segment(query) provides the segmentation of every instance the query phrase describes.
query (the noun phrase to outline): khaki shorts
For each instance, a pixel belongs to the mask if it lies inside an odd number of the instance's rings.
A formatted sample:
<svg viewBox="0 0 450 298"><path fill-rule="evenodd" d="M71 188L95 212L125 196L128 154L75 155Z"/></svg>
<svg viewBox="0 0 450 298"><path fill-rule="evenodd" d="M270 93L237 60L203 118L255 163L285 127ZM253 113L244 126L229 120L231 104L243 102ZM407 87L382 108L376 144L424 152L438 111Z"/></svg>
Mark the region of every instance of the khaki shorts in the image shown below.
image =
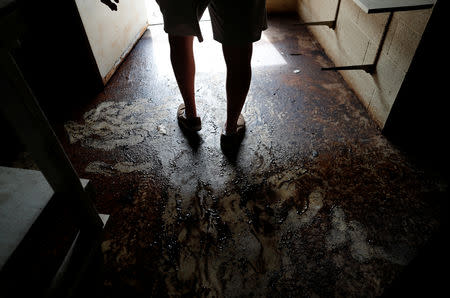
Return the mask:
<svg viewBox="0 0 450 298"><path fill-rule="evenodd" d="M265 0L156 0L160 7L164 20L164 29L168 34L185 36L186 35L196 36L200 42L204 40L200 29L199 22L207 6L208 7L211 19L214 39L223 44L236 44L254 42L260 39L262 30L267 29L267 24Z"/></svg>

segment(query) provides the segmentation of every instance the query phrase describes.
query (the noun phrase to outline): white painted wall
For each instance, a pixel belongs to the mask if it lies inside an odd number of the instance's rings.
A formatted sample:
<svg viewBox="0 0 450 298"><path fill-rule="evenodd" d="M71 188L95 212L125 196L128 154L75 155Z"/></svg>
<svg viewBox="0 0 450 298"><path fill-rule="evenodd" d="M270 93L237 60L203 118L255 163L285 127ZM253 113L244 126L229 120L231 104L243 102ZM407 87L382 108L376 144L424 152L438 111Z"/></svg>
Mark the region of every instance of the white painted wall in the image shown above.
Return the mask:
<svg viewBox="0 0 450 298"><path fill-rule="evenodd" d="M124 56L128 53L143 31L147 26L147 13L145 0L122 0L117 4L118 10L113 12L104 4L97 0L75 0L91 47L101 75L105 84L113 72Z"/></svg>

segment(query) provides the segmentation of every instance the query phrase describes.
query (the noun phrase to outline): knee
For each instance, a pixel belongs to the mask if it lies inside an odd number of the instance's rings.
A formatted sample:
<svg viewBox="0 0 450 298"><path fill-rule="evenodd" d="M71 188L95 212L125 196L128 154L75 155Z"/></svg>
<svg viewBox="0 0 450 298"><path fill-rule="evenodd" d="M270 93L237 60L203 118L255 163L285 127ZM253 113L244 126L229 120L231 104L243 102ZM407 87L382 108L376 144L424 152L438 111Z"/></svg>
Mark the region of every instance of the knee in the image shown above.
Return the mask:
<svg viewBox="0 0 450 298"><path fill-rule="evenodd" d="M193 40L194 36L180 36L169 34L168 38L171 51L184 51L182 52L188 51L192 51L193 44Z"/></svg>
<svg viewBox="0 0 450 298"><path fill-rule="evenodd" d="M251 63L252 51L253 47L251 42L247 44L239 45L223 45L222 47L225 60L228 69L234 69L238 68L242 70L250 67Z"/></svg>

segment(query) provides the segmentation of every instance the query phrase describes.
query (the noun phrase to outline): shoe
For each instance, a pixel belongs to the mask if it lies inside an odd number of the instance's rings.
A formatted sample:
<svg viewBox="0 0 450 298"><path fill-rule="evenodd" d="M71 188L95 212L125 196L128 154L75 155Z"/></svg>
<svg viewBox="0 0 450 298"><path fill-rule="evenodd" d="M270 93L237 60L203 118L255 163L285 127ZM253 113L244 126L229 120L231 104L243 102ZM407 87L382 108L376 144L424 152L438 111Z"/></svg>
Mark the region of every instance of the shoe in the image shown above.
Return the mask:
<svg viewBox="0 0 450 298"><path fill-rule="evenodd" d="M230 153L237 152L244 137L246 128L245 123L245 121L242 115L243 114L240 114L238 119L237 124L236 132L235 132L231 134L226 134L226 130L224 126L222 133L221 134L220 143L222 150L226 153Z"/></svg>
<svg viewBox="0 0 450 298"><path fill-rule="evenodd" d="M200 117L191 118L187 119L185 112L185 106L184 104L180 104L177 111L177 119L180 126L184 129L191 132L196 132L200 130L201 130L201 121Z"/></svg>

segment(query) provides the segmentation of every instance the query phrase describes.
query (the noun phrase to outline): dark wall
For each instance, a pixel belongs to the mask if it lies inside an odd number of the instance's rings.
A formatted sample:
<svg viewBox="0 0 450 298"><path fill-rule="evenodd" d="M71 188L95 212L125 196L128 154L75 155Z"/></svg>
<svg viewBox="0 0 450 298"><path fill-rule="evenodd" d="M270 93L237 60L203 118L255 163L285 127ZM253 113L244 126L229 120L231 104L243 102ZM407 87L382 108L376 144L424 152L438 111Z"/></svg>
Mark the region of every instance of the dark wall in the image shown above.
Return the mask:
<svg viewBox="0 0 450 298"><path fill-rule="evenodd" d="M26 29L19 39L19 46L12 50L12 53L45 114L51 123L64 121L71 116L72 111L85 105L103 89L102 79L98 69L85 32L74 0L64 1L51 0L39 1L17 0L8 2L8 6L2 6L2 13L10 13L14 8L18 8L24 20ZM14 160L19 152L23 151L24 147L20 143L15 135L14 130L4 119L0 118L0 132L3 137L4 144L0 147L0 164L9 165L9 161Z"/></svg>
<svg viewBox="0 0 450 298"><path fill-rule="evenodd" d="M74 0L66 1L49 0L45 1L31 1L23 0L19 1L27 26L27 30L21 41L21 46L15 53L16 58L25 76L41 106L49 118L63 117L69 110L85 103L94 97L103 87L102 79L98 69L85 32Z"/></svg>
<svg viewBox="0 0 450 298"><path fill-rule="evenodd" d="M449 48L447 35L448 1L444 0L438 0L436 3L415 55L384 128L383 133L391 140L396 143L428 165L444 170L449 163L450 147L448 139L450 123L449 98L448 62Z"/></svg>
<svg viewBox="0 0 450 298"><path fill-rule="evenodd" d="M393 142L412 154L421 165L437 170L440 177L448 179L448 171L450 151L449 137L450 117L448 88L450 87L448 61L449 47L447 39L448 24L444 21L448 18L448 0L438 0L435 6L414 58L386 123L383 133ZM439 214L440 228L433 234L414 260L407 266L399 277L385 293L385 297L406 297L410 296L425 297L436 297L448 291L448 278L444 272L448 269L449 261L446 243L449 235L448 214L449 193L448 186L445 192L433 194L433 200L439 201L442 207Z"/></svg>

